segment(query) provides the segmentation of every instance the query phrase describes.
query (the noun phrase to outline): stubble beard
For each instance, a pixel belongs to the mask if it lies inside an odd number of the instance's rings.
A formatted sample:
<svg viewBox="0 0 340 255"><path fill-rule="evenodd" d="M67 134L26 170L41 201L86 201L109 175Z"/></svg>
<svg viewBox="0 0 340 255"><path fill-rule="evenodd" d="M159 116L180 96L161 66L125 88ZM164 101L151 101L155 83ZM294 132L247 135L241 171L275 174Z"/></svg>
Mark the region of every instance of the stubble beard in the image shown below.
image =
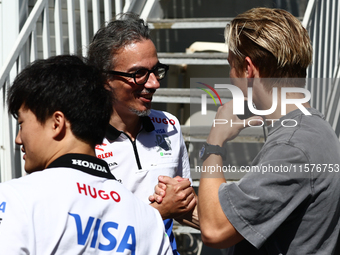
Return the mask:
<svg viewBox="0 0 340 255"><path fill-rule="evenodd" d="M129 110L133 113L140 117L148 116L150 114L151 110L151 106L145 105L147 108L146 110L142 111L136 110L138 109L130 108Z"/></svg>
<svg viewBox="0 0 340 255"><path fill-rule="evenodd" d="M138 116L141 117L148 116L150 114L151 110L152 109L150 109L143 111L139 111L135 109L131 109L129 110Z"/></svg>

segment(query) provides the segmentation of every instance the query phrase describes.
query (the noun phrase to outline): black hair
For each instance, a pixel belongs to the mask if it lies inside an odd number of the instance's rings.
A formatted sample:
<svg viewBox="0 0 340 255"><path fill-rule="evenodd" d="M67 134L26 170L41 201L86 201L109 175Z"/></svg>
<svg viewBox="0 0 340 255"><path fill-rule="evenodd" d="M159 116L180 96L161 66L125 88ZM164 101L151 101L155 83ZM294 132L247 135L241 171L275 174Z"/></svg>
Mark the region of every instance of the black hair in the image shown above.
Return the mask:
<svg viewBox="0 0 340 255"><path fill-rule="evenodd" d="M149 29L147 25L142 18L141 20L138 15L131 13L124 13L126 14L121 14L117 17L118 19L110 21L105 27L100 28L94 36L88 50L88 59L89 63L95 66L101 70L113 70L115 63L115 54L121 49L125 46L130 44L134 42L138 42L144 40L150 39L150 34Z"/></svg>
<svg viewBox="0 0 340 255"><path fill-rule="evenodd" d="M112 107L111 94L104 87L104 83L101 73L97 68L85 64L83 60L76 56L71 56L66 55L51 57L45 60L37 60L27 67L16 77L12 86L10 87L7 100L10 113L16 118L18 118L18 112L21 106L32 111L35 115L40 123L44 123L48 117L52 116L55 111L61 111L70 123L72 133L79 139L93 146L102 143L109 120L112 113Z"/></svg>

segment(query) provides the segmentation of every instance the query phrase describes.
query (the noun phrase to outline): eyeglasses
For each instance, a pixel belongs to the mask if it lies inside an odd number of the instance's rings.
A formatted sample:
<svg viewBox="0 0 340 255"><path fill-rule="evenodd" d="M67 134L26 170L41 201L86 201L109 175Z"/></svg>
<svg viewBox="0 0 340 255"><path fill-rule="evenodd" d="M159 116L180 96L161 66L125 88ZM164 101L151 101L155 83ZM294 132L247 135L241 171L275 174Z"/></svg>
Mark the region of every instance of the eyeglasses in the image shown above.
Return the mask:
<svg viewBox="0 0 340 255"><path fill-rule="evenodd" d="M153 69L149 70L145 68L139 69L136 72L132 73L128 73L116 71L103 71L106 73L128 77L134 78L134 82L138 85L144 85L148 80L150 73L154 73L155 76L158 81L163 79L166 75L167 72L169 68L169 66L164 64L158 63Z"/></svg>

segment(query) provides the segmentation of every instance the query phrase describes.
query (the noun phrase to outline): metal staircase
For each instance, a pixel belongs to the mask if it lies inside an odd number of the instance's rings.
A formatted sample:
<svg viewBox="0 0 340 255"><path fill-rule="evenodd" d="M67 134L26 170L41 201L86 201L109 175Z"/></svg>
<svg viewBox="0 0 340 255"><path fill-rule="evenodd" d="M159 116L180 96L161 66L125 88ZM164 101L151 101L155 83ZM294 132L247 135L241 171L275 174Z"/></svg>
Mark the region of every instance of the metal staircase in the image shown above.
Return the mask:
<svg viewBox="0 0 340 255"><path fill-rule="evenodd" d="M169 111L176 115L182 124L182 130L188 144L189 154L195 155L204 138L194 135L189 125L183 125L191 120L194 114L190 110L190 105L196 100L190 90L190 78L220 78L228 76L229 70L223 32L226 25L235 15L253 7L267 5L265 6L288 8L295 15L303 18L303 24L309 31L314 47L313 63L308 70L308 88L314 96L311 101L312 106L324 113L336 132L340 137L340 105L338 99L340 95L340 4L338 0L310 0L288 1L265 0L239 1L227 0L223 3L218 0L124 0L1 0L0 5L0 118L0 182L22 176L24 172L21 152L14 142L18 128L16 121L7 113L6 92L17 74L30 62L40 58L46 58L52 55L71 54L86 55L86 48L94 34L100 26L122 12L136 12L147 21L151 30L151 36L156 46L160 62L171 65L168 75L153 98L154 108ZM229 157L233 165L249 163L260 148L263 141L262 130L254 132L246 131L233 143L228 144ZM177 233L189 233L190 242L184 241L180 244L190 254L200 254L204 248L201 242L191 236L192 231L178 226ZM192 156L190 162L193 168L198 164L196 156ZM245 161L239 162L240 150ZM192 171L193 179L198 179L198 175ZM278 3L288 3L279 7ZM193 184L198 185L197 181Z"/></svg>

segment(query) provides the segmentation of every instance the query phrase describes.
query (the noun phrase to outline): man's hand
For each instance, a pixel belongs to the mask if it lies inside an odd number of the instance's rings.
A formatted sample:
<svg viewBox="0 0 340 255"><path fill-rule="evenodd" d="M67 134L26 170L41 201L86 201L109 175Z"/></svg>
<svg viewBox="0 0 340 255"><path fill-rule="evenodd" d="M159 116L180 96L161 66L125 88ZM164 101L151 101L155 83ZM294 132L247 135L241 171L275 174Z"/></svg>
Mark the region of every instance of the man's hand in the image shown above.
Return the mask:
<svg viewBox="0 0 340 255"><path fill-rule="evenodd" d="M155 190L154 194L149 196L149 200L150 202L154 202L161 203L166 193L165 193L167 185L166 186L166 181L171 177L163 176L159 176L159 181L157 185L155 186L154 190ZM171 179L176 180L179 182L183 181L187 181L190 179L186 178L183 178L179 176L177 176ZM165 180L165 183L163 183L163 180ZM166 177L165 179L162 177Z"/></svg>
<svg viewBox="0 0 340 255"><path fill-rule="evenodd" d="M152 203L151 205L159 211L163 219L172 218L179 218L184 215L191 211L193 211L196 205L196 198L195 193L191 185L190 181L186 178L182 178L178 176L173 178L166 176L159 176L159 182L155 188L155 193L148 198Z"/></svg>
<svg viewBox="0 0 340 255"><path fill-rule="evenodd" d="M250 118L243 120L239 119L236 115L233 114L233 102L232 100L219 107L215 117L215 123L212 127L209 135L206 142L210 144L222 146L224 142L229 141L235 138L239 133L243 129L248 126L250 120L251 126L255 126L263 124L262 118L258 116L254 116ZM224 124L219 124L218 120L222 120L220 121ZM225 119L229 122L224 123Z"/></svg>

